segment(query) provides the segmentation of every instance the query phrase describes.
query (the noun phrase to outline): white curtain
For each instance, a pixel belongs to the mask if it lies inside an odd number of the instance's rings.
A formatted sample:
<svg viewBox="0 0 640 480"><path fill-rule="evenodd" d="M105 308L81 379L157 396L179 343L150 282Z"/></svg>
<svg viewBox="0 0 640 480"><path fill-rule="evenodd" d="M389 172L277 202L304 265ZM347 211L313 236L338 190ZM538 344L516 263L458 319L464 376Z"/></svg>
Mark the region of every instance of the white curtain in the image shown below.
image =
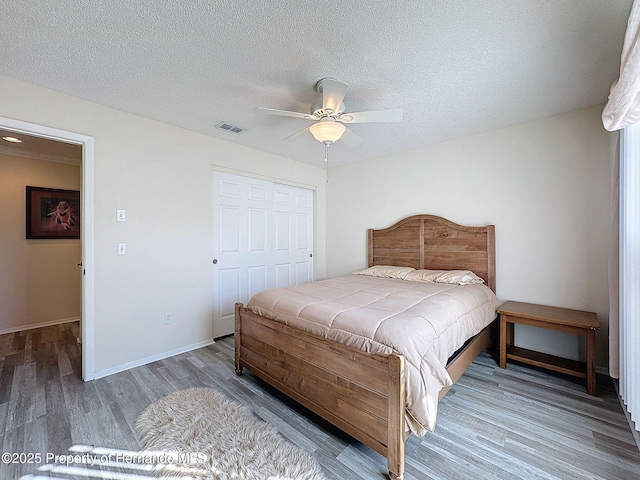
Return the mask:
<svg viewBox="0 0 640 480"><path fill-rule="evenodd" d="M640 23L640 1L634 0L627 26L621 58L620 76L611 88L608 102L603 111L602 116L604 127L610 131L619 130L635 123L640 119L640 39L639 35Z"/></svg>
<svg viewBox="0 0 640 480"><path fill-rule="evenodd" d="M620 272L619 267L620 260L619 237L620 224L619 223L619 208L620 202L619 198L620 146L619 142L616 154L611 163L611 186L612 190L611 217L611 248L609 258L609 323L609 373L612 378L619 379L620 352L619 339L620 341L619 325L620 321L619 316L619 300L620 296L619 281Z"/></svg>
<svg viewBox="0 0 640 480"><path fill-rule="evenodd" d="M640 343L640 122L640 43L640 0L634 0L629 19L623 47L619 79L612 85L608 102L602 114L603 124L608 131L621 130L619 148L619 163L613 167L614 193L612 227L619 251L615 249L610 271L610 295L611 303L609 323L610 371L611 376L620 379L620 395L638 429L640 413L640 354L638 347Z"/></svg>

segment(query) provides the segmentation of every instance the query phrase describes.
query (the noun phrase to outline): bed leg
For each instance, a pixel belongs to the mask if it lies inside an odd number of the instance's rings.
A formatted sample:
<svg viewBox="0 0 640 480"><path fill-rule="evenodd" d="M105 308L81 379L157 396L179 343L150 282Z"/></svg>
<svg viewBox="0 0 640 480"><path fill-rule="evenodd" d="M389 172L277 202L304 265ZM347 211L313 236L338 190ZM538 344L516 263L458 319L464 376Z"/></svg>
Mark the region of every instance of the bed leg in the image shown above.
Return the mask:
<svg viewBox="0 0 640 480"><path fill-rule="evenodd" d="M405 420L404 411L406 402L405 379L405 365L403 356L393 354L389 356L389 395L388 418L387 457L390 480L402 480L404 474L405 464L405 438L404 434Z"/></svg>
<svg viewBox="0 0 640 480"><path fill-rule="evenodd" d="M241 325L241 313L240 311L243 306L243 303L235 303L235 330L234 334L235 348L235 372L239 377L243 372L243 368L240 364L241 338L241 334L242 330Z"/></svg>

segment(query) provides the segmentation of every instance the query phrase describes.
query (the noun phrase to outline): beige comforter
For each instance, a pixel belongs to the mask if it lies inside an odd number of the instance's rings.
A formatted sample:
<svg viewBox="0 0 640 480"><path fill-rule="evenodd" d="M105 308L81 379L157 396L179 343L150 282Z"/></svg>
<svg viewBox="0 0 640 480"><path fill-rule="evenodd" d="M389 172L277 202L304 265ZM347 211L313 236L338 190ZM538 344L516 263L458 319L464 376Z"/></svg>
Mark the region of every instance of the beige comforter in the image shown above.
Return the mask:
<svg viewBox="0 0 640 480"><path fill-rule="evenodd" d="M247 305L253 312L309 332L373 353L387 353L396 352L404 355L406 360L407 423L413 433L420 436L435 428L439 390L453 383L446 369L447 360L469 338L478 333L495 318L499 303L493 292L483 284L460 286L357 275L351 275L291 287L269 290L255 295Z"/></svg>

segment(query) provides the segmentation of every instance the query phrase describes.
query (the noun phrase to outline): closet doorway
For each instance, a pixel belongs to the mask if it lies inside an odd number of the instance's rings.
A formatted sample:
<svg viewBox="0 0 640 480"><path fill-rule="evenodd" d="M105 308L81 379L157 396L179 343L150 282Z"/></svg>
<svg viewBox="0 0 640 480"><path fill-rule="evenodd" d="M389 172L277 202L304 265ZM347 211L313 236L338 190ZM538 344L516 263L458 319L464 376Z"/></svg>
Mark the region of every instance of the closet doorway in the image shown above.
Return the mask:
<svg viewBox="0 0 640 480"><path fill-rule="evenodd" d="M228 173L213 171L213 228L213 338L234 333L234 307L236 302L246 303L254 294L266 289L283 287L311 282L313 278L314 193L311 189Z"/></svg>

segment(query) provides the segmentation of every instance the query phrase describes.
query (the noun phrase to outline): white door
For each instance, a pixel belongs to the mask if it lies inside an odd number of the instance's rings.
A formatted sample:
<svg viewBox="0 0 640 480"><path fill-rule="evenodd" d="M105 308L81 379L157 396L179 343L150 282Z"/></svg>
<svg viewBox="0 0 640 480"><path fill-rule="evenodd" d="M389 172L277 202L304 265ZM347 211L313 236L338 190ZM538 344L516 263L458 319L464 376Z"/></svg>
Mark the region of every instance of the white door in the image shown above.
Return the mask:
<svg viewBox="0 0 640 480"><path fill-rule="evenodd" d="M313 191L287 185L273 184L273 262L275 273L274 282L267 288L277 288L311 282L313 275L312 243L313 221Z"/></svg>
<svg viewBox="0 0 640 480"><path fill-rule="evenodd" d="M313 241L313 190L219 172L213 172L214 209L213 270L214 274L213 299L214 303L213 324L213 338L230 334L234 332L234 306L236 302L246 303L256 293L271 288L309 282L313 276L312 261Z"/></svg>

